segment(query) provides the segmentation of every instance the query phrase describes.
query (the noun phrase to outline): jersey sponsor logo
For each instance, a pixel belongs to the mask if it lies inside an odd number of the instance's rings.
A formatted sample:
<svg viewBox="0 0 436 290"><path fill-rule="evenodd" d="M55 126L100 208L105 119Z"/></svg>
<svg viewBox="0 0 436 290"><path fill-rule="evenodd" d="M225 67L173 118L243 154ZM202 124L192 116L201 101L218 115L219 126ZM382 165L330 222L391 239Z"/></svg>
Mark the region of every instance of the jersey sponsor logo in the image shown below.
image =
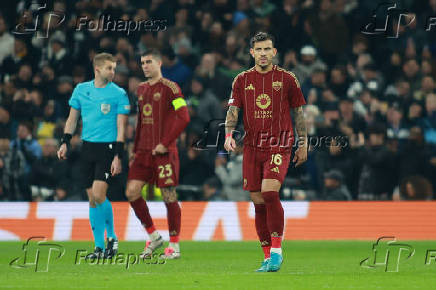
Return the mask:
<svg viewBox="0 0 436 290"><path fill-rule="evenodd" d="M254 90L255 89L253 85L253 84L250 83L245 89L246 90Z"/></svg>
<svg viewBox="0 0 436 290"><path fill-rule="evenodd" d="M160 92L156 92L153 96L153 100L155 101L159 101L161 97L161 93Z"/></svg>
<svg viewBox="0 0 436 290"><path fill-rule="evenodd" d="M143 115L147 117L151 115L152 113L152 108L151 104L145 104L143 107Z"/></svg>
<svg viewBox="0 0 436 290"><path fill-rule="evenodd" d="M256 110L258 111L254 111L254 118L257 119L268 119L272 118L272 111Z"/></svg>
<svg viewBox="0 0 436 290"><path fill-rule="evenodd" d="M271 103L271 98L266 94L260 94L256 99L256 105L261 109L265 109L269 107Z"/></svg>
<svg viewBox="0 0 436 290"><path fill-rule="evenodd" d="M106 115L107 114L109 113L111 109L111 105L109 104L101 104L101 112Z"/></svg>
<svg viewBox="0 0 436 290"><path fill-rule="evenodd" d="M282 82L280 81L276 81L272 83L272 86L275 91L279 91L282 87Z"/></svg>

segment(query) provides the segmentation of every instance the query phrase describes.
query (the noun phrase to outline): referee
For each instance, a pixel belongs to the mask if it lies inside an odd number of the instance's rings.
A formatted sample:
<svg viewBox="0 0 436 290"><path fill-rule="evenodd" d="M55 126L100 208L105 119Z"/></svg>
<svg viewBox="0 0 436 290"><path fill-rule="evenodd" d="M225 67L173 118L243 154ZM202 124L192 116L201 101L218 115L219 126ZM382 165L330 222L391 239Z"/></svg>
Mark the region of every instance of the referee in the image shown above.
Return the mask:
<svg viewBox="0 0 436 290"><path fill-rule="evenodd" d="M117 254L118 246L118 241L114 230L112 205L106 197L108 186L108 180L121 172L121 160L124 144L125 125L130 109L128 98L125 91L112 82L115 73L116 61L113 55L106 53L101 53L94 56L93 65L95 78L91 81L80 83L76 86L69 101L71 107L68 119L67 119L61 144L57 154L59 159L66 159L70 141L75 130L80 115L83 123L82 134L83 143L81 157L81 166L82 182L86 189L89 200L89 217L95 243L95 250L86 257L92 259L103 257L110 258ZM105 249L104 233L106 228L107 234L107 244Z"/></svg>

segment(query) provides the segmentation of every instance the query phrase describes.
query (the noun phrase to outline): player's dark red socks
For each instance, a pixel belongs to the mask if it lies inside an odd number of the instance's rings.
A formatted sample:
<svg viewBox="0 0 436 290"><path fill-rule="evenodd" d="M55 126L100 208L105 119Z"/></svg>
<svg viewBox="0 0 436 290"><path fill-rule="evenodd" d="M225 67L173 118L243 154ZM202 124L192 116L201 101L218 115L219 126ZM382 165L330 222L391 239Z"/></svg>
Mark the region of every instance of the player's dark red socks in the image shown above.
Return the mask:
<svg viewBox="0 0 436 290"><path fill-rule="evenodd" d="M262 192L262 195L265 202L267 213L267 223L271 236L271 252L278 251L273 249L281 249L281 242L283 233L284 223L284 211L279 198L279 193L274 191L270 191L266 192Z"/></svg>
<svg viewBox="0 0 436 290"><path fill-rule="evenodd" d="M141 197L136 200L130 203L136 215L146 230L148 234L154 233L155 229L152 218L151 218L148 207L145 200Z"/></svg>
<svg viewBox="0 0 436 290"><path fill-rule="evenodd" d="M170 239L170 243L178 243L181 225L181 210L178 201L174 202L165 203L167 210L167 216L169 232Z"/></svg>
<svg viewBox="0 0 436 290"><path fill-rule="evenodd" d="M267 212L265 204L254 204L255 210L255 222L256 230L265 258L266 259L270 257L271 237L270 232L267 225Z"/></svg>

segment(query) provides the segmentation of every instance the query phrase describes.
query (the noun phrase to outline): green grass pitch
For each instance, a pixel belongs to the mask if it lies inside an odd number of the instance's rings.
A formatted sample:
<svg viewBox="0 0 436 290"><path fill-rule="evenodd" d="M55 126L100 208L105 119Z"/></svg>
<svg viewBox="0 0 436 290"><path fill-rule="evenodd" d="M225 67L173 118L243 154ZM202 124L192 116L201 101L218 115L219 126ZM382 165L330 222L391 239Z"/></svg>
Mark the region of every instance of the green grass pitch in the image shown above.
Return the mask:
<svg viewBox="0 0 436 290"><path fill-rule="evenodd" d="M125 264L103 264L91 265L82 261L80 265L75 265L76 254L79 249L89 250L92 246L90 242L59 242L65 249L65 255L57 260L50 260L48 272L35 272L35 267L17 268L12 267L8 264L15 258L23 256L22 246L23 242L0 242L0 289L103 289L107 288L120 289L436 289L436 262L434 258L429 265L425 264L427 250L435 250L436 257L436 242L428 241L410 241L406 243L415 249L414 255L408 259L401 255L398 272L386 272L383 266L372 268L361 267L359 262L372 255L373 241L287 241L283 243L284 263L280 271L276 273L254 273L261 261L262 253L257 242L181 242L182 256L180 260L168 261L164 264L147 264L143 263L132 265L127 269ZM140 253L143 246L143 242L120 242L120 253Z"/></svg>

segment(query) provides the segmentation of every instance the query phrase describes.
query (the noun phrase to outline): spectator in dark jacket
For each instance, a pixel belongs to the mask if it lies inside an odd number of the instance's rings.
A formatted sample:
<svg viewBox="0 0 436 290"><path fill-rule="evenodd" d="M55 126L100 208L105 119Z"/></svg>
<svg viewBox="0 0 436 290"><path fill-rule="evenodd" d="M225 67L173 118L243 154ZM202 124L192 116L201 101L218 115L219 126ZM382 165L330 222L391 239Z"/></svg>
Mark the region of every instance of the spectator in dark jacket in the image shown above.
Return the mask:
<svg viewBox="0 0 436 290"><path fill-rule="evenodd" d="M362 170L360 174L359 185L359 194L358 198L361 200L386 200L391 199L392 192L395 185L396 172L394 155L389 151L385 144L385 134L386 130L384 126L379 124L375 124L369 128L368 147L363 149L361 157Z"/></svg>
<svg viewBox="0 0 436 290"><path fill-rule="evenodd" d="M33 200L44 200L51 196L54 196L57 188L65 190L68 183L68 170L66 162L59 161L56 155L58 144L57 140L53 139L46 139L42 148L42 157L33 164L30 178L30 182Z"/></svg>
<svg viewBox="0 0 436 290"><path fill-rule="evenodd" d="M336 201L351 200L351 195L348 189L343 183L343 175L340 171L336 170L332 170L325 173L324 178L324 190L323 194L324 200Z"/></svg>

